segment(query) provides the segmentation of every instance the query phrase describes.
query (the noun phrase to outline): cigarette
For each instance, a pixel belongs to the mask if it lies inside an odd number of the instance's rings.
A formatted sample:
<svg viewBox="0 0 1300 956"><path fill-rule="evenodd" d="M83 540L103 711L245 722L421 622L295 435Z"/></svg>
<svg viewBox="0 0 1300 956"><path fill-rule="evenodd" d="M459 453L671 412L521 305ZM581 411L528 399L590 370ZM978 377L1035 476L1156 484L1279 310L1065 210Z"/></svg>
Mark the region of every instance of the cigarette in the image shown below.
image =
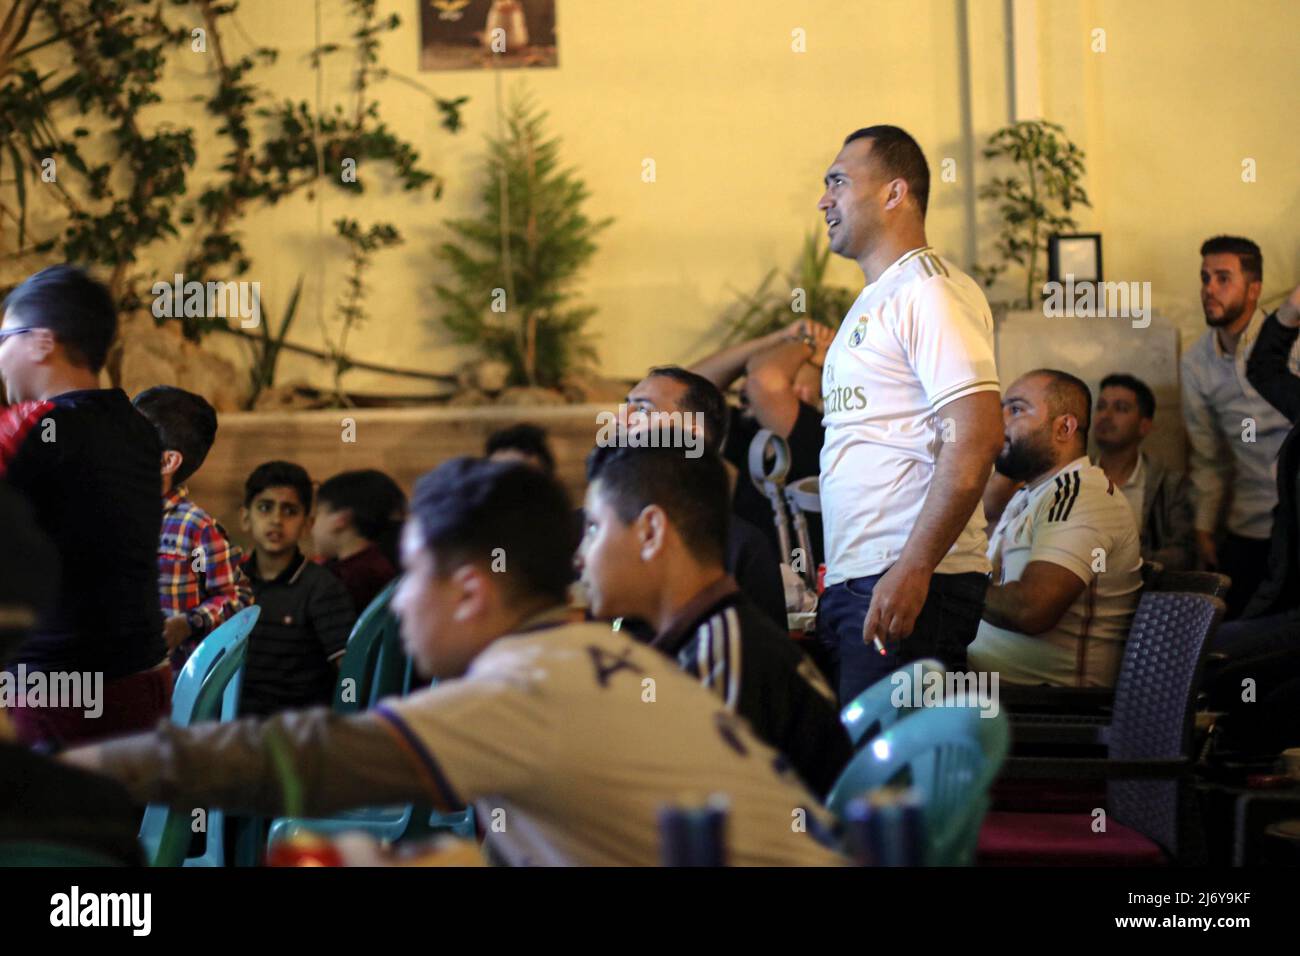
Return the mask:
<svg viewBox="0 0 1300 956"><path fill-rule="evenodd" d="M885 647L878 636L873 637L872 645L880 655L884 656L887 652Z"/></svg>

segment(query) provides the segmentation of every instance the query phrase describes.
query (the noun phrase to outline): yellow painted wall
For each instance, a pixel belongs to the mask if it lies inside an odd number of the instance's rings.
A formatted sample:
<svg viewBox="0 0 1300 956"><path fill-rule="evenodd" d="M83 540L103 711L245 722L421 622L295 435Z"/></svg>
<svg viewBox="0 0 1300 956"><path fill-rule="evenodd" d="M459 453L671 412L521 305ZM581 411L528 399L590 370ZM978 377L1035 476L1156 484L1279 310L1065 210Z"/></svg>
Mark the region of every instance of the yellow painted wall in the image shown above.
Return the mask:
<svg viewBox="0 0 1300 956"><path fill-rule="evenodd" d="M589 214L615 217L586 276L586 295L601 310L594 323L605 374L632 377L652 363L689 360L717 340L719 314L733 301L733 289L751 290L771 266L793 266L805 231L823 222L815 209L823 173L848 131L874 122L891 121L907 126L934 157L952 154L961 125L953 2L882 4L761 0L741 2L559 0L560 69L504 72L505 91L524 85L549 112L566 161L579 167L590 189ZM447 236L441 220L474 212L484 135L494 129L494 77L483 72L418 73L418 24L414 2L381 2L380 10L401 12L404 26L383 40L383 63L446 96L469 95L465 130L455 136L439 129L429 101L393 79L376 87L382 116L449 182L442 201L411 197L390 186L381 168L359 170L369 192L360 200L325 191L320 216L326 236L317 239L317 209L302 196L246 219L245 238L273 313L300 272L312 273L322 257L327 264L325 295L327 320L343 283L341 246L329 225L339 215L396 222L408 243L376 257L369 307L375 319L356 339L356 357L448 371L465 357L433 322L438 310L430 288L440 269L432 249ZM280 61L259 74L278 93L297 98L314 96L314 75L304 67L313 39L313 4L307 0L245 0L237 17L249 39L279 46ZM932 240L951 255L963 248L960 202L951 187L932 201ZM176 71L164 93L168 103L159 115L194 116L186 95L206 89L200 77ZM325 99L348 97L350 59L327 60ZM317 343L316 290L310 282L295 337ZM353 371L347 381L354 388L394 391L421 386ZM338 3L325 3L325 40L344 41L349 24ZM319 366L289 356L282 364L282 379L320 372ZM833 275L843 285L861 284L857 268L841 260ZM805 29L807 53L792 52L792 30ZM642 160L655 159L657 182L642 182ZM226 43L243 50L248 42L228 29ZM191 73L204 67L193 54Z"/></svg>
<svg viewBox="0 0 1300 956"><path fill-rule="evenodd" d="M931 242L964 266L972 243L989 248L991 212L981 204L976 226L966 218L965 197L988 173L963 150L964 88L977 147L1009 116L1005 12L1002 0L883 2L832 0L559 0L560 69L506 72L505 89L525 86L549 112L567 162L578 166L590 189L589 214L615 217L585 278L586 297L601 310L593 324L605 374L632 377L652 363L689 360L717 341L719 317L737 289L751 289L770 267L792 265L805 230L822 222L815 209L822 173L847 131L875 122L898 122L919 138L935 170L929 226ZM1300 170L1295 151L1300 82L1294 39L1300 35L1300 5L1290 0L1255 0L1234 6L1206 0L1038 0L1039 86L1045 116L1063 123L1088 154L1094 210L1084 212L1081 225L1104 233L1106 277L1153 281L1156 306L1190 332L1199 331L1196 246L1217 231L1246 232L1265 248L1266 288L1274 293L1300 280ZM383 63L446 96L469 95L465 130L455 136L440 129L430 101L394 79L375 87L382 115L449 182L442 201L401 193L380 168L360 168L368 192L360 200L327 190L317 206L301 196L244 220L244 234L267 305L276 313L300 272L310 279L295 338L319 344L318 303L328 320L343 288L343 250L329 223L339 215L397 223L407 244L379 255L371 275L370 324L354 340L354 357L445 371L465 358L436 325L432 283L442 273L432 251L447 235L441 220L474 212L484 135L493 129L494 76L484 72L418 73L418 19L415 0L381 0L380 9L403 15L403 27L383 40ZM311 99L317 82L307 66L316 6L311 0L245 0L225 41L236 55L264 42L280 49L280 61L256 74L276 95ZM209 91L202 54L177 56L157 117L206 125L191 96ZM339 0L321 0L323 40L344 43L352 24ZM349 102L350 57L327 60L324 100ZM354 371L350 387L393 392L420 386ZM325 379L319 365L289 356L281 377ZM960 70L959 21L966 10L970 79ZM832 280L855 287L861 278L851 263L836 261ZM944 184L937 173L945 156L959 159L957 182ZM1241 183L1241 159L1257 159L1258 183ZM1090 30L1106 29L1107 52L1092 54ZM657 182L641 181L644 158L656 160ZM795 29L806 30L806 53L791 50ZM166 276L176 249L149 266ZM323 262L323 299L313 281ZM206 151L208 171L220 157Z"/></svg>
<svg viewBox="0 0 1300 956"><path fill-rule="evenodd" d="M1300 282L1300 135L1300 63L1294 45L1300 33L1300 5L1292 0L1252 0L1234 5L1194 0L1039 0L1039 23L1044 69L1041 86L1045 115L1065 124L1088 155L1088 189L1094 204L1084 224L1103 234L1106 278L1151 282L1155 304L1183 333L1184 344L1205 330L1199 299L1199 246L1204 239L1223 232L1254 238L1263 251L1265 298L1277 298ZM1092 30L1105 29L1106 52L1092 53ZM1257 181L1242 182L1243 159L1255 159Z"/></svg>

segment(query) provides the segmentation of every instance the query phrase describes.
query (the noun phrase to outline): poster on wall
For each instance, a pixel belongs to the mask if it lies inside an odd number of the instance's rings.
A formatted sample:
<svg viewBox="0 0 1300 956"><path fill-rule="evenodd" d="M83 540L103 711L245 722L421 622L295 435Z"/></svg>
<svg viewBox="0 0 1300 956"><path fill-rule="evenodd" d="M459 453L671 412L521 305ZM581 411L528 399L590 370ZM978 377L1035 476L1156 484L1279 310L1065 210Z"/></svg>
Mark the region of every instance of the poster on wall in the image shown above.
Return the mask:
<svg viewBox="0 0 1300 956"><path fill-rule="evenodd" d="M425 71L558 66L555 0L419 0L421 29L420 70Z"/></svg>

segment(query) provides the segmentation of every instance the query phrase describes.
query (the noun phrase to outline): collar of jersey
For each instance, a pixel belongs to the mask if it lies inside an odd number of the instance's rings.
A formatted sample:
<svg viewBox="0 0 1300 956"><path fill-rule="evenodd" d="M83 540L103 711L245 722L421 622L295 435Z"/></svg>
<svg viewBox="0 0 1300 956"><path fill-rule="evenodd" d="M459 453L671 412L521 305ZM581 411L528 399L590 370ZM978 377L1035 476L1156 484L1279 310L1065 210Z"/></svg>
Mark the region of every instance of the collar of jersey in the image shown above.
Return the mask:
<svg viewBox="0 0 1300 956"><path fill-rule="evenodd" d="M566 624L568 609L563 605L557 605L539 612L526 619L518 626L505 635L509 637L526 635Z"/></svg>
<svg viewBox="0 0 1300 956"><path fill-rule="evenodd" d="M928 251L933 251L933 247L928 244L915 248L906 252L882 272L873 285L877 284L894 271L912 259Z"/></svg>

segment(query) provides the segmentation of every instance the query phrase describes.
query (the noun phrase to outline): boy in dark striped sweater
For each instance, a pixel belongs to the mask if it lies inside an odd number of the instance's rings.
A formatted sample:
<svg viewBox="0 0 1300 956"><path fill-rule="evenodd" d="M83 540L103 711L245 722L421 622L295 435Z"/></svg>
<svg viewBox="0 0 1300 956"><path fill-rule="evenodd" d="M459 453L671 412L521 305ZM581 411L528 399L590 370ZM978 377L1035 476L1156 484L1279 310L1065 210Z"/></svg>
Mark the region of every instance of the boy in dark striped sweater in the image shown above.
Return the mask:
<svg viewBox="0 0 1300 956"><path fill-rule="evenodd" d="M313 490L309 475L300 465L274 460L258 466L247 479L240 524L253 539L253 551L244 566L262 614L250 638L241 693L240 714L264 716L286 710L331 702L339 660L343 655L356 614L351 599L341 582L325 568L306 560L297 544L309 530Z"/></svg>

